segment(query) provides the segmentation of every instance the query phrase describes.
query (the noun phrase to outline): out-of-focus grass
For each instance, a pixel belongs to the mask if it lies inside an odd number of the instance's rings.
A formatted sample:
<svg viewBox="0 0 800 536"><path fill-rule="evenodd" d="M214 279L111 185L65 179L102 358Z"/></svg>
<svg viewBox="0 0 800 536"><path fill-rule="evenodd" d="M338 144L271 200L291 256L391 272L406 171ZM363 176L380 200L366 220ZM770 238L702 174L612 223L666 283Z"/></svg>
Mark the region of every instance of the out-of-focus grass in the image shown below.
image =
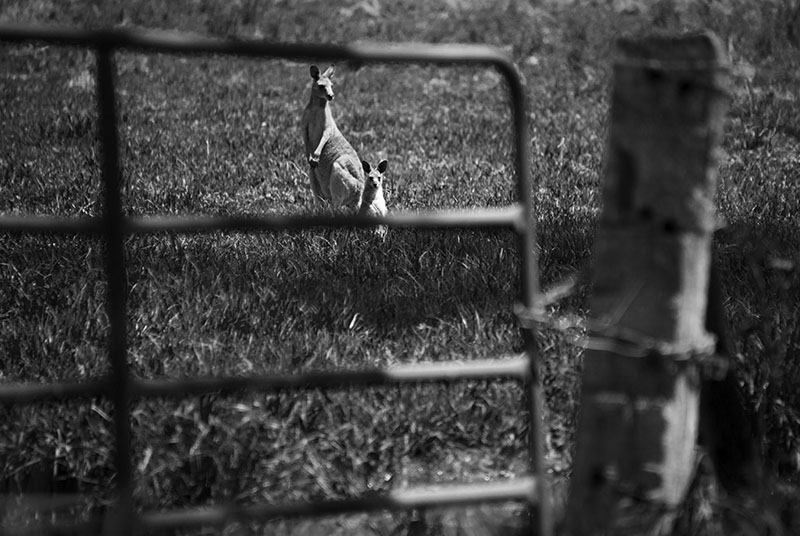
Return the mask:
<svg viewBox="0 0 800 536"><path fill-rule="evenodd" d="M530 102L532 165L542 278L545 288L586 267L600 204L599 191L613 38L619 34L709 26L734 45L735 82L719 177L718 211L730 224L716 247L741 357L740 379L752 410L764 422L763 449L770 467L786 481L796 478L800 405L794 383L798 344L798 205L797 158L799 107L787 40L766 31L775 9L732 3L730 15L667 5L626 14L589 5L531 7L527 2L393 2L218 3L210 2L70 4L1 2L0 20L98 27L116 25L173 29L229 37L258 37L282 41L346 42L358 39L488 43L508 47L527 82ZM144 378L356 367L409 361L488 357L516 352L521 344L511 308L516 296L518 272L515 242L508 233L390 231L386 243L357 231L316 230L289 234L137 237L127 240L130 362L134 374ZM146 508L352 495L412 483L512 476L524 470L525 431L519 388L507 383L474 382L458 386L198 398L137 403L133 409L137 506ZM117 55L125 207L132 214L296 213L313 209L298 130L299 114L307 99L308 65L284 61L122 53ZM513 200L510 125L502 80L481 68L382 65L356 69L339 65L333 112L341 129L365 159L389 158L389 210L494 206ZM97 214L100 191L92 56L84 51L26 45L0 48L0 211L22 213ZM105 293L101 245L93 240L45 236L0 238L0 371L3 380L53 381L105 373ZM0 448L5 489L30 488L38 470L81 498L69 513L89 513L109 501L113 468L110 409L105 401L2 409ZM539 334L544 360L548 461L556 477L568 476L580 362L574 339L581 334L587 288L579 286L575 294L551 307L552 325ZM393 526L425 526L422 520L399 514L325 523L327 533L391 532ZM513 509L466 519L475 534L523 525ZM429 534L457 531L456 517L447 512L425 517ZM271 525L275 533L305 533L307 524ZM754 20L764 21L761 41L753 37Z"/></svg>

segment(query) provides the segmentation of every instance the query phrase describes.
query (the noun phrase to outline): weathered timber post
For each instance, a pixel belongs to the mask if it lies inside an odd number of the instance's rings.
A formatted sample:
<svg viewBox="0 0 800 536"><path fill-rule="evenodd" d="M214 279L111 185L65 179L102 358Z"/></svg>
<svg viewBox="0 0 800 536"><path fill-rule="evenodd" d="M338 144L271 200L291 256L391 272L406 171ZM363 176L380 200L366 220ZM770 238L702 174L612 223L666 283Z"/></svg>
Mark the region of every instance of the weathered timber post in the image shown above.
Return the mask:
<svg viewBox="0 0 800 536"><path fill-rule="evenodd" d="M695 359L714 350L714 340L705 329L711 238L715 221L713 202L715 190L714 153L720 139L726 104L727 72L718 40L711 34L675 38L659 37L618 41L611 106L611 120L606 159L603 213L594 244L589 335L585 354L577 442L565 528L571 536L618 534L667 534L692 476L699 415L699 374Z"/></svg>

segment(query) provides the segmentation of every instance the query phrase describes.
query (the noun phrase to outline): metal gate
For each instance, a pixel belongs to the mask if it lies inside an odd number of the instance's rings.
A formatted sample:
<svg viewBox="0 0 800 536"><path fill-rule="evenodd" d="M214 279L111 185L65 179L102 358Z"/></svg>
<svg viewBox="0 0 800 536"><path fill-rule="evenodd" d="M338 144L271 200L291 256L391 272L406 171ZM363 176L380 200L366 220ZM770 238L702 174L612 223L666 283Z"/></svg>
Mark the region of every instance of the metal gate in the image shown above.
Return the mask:
<svg viewBox="0 0 800 536"><path fill-rule="evenodd" d="M370 226L381 223L396 227L509 229L516 233L521 262L518 307L527 319L538 314L538 280L532 212L526 98L520 75L510 59L495 48L475 45L383 44L334 45L280 44L257 41L231 41L163 33L119 30L93 31L0 25L0 42L39 42L92 49L96 54L99 133L101 143L104 210L102 216L73 218L41 216L0 215L0 233L50 233L99 235L104 241L109 327L108 343L109 375L80 382L0 384L0 405L27 404L48 401L104 396L114 403L114 433L116 444L116 506L108 517L76 525L22 529L19 534L59 531L128 534L182 527L221 526L234 521L265 521L273 518L511 501L525 501L532 517L532 530L542 536L552 535L552 524L544 464L540 412L542 396L534 327L531 322L521 322L524 353L512 359L406 365L374 370L315 373L279 376L217 377L182 380L140 380L132 377L127 364L125 255L123 240L131 234L233 231L275 231L325 226ZM121 49L150 53L231 55L252 57L387 63L473 64L496 68L505 79L510 92L513 123L517 202L509 207L474 211L437 211L419 214L393 214L384 218L314 215L246 217L169 216L129 217L123 214L115 93L115 51ZM179 397L219 391L273 391L279 389L329 388L427 382L448 382L490 378L509 378L523 382L529 425L528 444L530 469L527 477L493 483L452 485L389 491L386 495L300 503L239 505L228 504L171 511L136 512L132 497L134 479L131 447L130 402L149 397Z"/></svg>

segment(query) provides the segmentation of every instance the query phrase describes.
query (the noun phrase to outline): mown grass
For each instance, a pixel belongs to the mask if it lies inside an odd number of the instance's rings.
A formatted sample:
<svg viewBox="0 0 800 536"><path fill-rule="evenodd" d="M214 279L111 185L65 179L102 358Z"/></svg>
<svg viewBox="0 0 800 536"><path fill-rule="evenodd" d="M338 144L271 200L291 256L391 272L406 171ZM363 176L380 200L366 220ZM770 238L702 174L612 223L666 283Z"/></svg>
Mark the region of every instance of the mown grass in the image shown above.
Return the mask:
<svg viewBox="0 0 800 536"><path fill-rule="evenodd" d="M756 75L736 77L719 176L718 210L729 224L716 246L741 363L739 375L750 408L763 422L762 450L781 487L774 487L783 502L796 476L800 411L795 385L799 332L797 132L800 116L789 41L764 29L759 41L741 20L778 21L777 8L732 4L730 15L663 7L623 15L600 6L532 7L523 2L396 2L308 2L266 7L254 2L106 3L102 9L73 4L0 2L0 20L61 23L82 26L139 25L230 37L258 37L289 41L347 42L358 39L488 43L508 47L527 81L530 103L532 164L542 280L546 288L587 266L597 216L613 37L653 30L711 27L733 43L736 66L752 63ZM127 240L130 360L133 373L142 378L311 370L512 354L521 346L512 312L519 276L514 238L508 233L390 231L385 243L364 232L319 230L298 233L136 237ZM132 409L138 508L167 508L216 502L341 497L414 483L506 477L525 471L525 429L519 388L507 383L474 382L457 386L192 398L138 402ZM121 53L117 56L125 205L130 214L292 213L313 210L298 130L299 114L307 99L308 65L284 61ZM491 71L461 67L339 65L334 106L337 122L364 159L389 158L389 210L503 205L514 198L508 105L500 78ZM92 57L83 51L29 46L3 47L1 67L0 211L68 215L98 214L100 190ZM47 236L0 236L0 370L4 381L53 381L85 378L106 372L103 246L96 240ZM7 491L58 491L76 494L68 513L88 514L109 504L114 476L110 405L100 401L2 409L2 473ZM556 480L569 475L581 352L572 344L582 331L587 288L581 284L573 295L550 307L553 327L542 329L548 460ZM390 533L397 528L425 533L496 533L525 526L518 509L489 508L469 511L346 517L321 524L326 533ZM272 523L272 533L312 534L316 522ZM725 508L691 518L694 527L718 528ZM16 503L1 519L10 522L33 518L32 510ZM254 527L228 527L234 534Z"/></svg>

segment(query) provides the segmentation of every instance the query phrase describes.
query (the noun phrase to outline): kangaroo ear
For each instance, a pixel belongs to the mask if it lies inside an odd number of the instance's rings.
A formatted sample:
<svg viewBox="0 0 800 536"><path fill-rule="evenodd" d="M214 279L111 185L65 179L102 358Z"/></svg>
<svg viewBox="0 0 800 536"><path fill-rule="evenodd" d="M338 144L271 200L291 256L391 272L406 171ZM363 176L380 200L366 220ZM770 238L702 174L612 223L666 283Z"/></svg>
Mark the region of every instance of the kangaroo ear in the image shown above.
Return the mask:
<svg viewBox="0 0 800 536"><path fill-rule="evenodd" d="M323 72L322 76L325 77L332 78L335 73L335 65L331 65Z"/></svg>
<svg viewBox="0 0 800 536"><path fill-rule="evenodd" d="M371 167L369 163L363 160L362 161L362 166L365 173L370 173L371 169Z"/></svg>
<svg viewBox="0 0 800 536"><path fill-rule="evenodd" d="M378 165L378 170L380 173L384 173L386 171L388 164L387 160L382 160Z"/></svg>
<svg viewBox="0 0 800 536"><path fill-rule="evenodd" d="M320 76L320 72L317 66L315 65L311 65L310 70L311 77L315 80L318 80Z"/></svg>

